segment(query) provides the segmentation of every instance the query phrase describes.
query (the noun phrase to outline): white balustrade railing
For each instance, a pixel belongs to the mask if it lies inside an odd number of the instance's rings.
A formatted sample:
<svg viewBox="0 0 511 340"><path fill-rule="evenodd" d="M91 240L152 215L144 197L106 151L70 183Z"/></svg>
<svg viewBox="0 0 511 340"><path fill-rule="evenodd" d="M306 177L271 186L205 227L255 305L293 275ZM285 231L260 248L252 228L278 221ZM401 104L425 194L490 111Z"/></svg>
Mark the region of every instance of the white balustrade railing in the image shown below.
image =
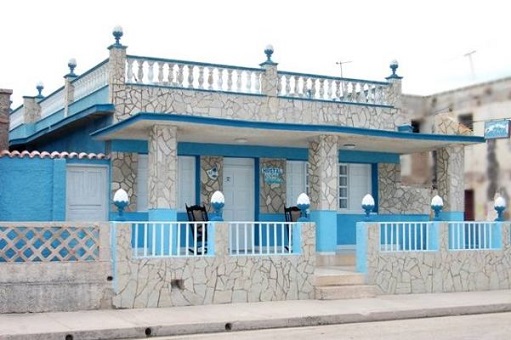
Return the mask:
<svg viewBox="0 0 511 340"><path fill-rule="evenodd" d="M293 235L295 227L299 223L279 222L229 222L229 254L234 255L280 255L292 253L293 245Z"/></svg>
<svg viewBox="0 0 511 340"><path fill-rule="evenodd" d="M208 222L132 222L132 232L133 258L161 257L180 256L203 256L207 255L207 231Z"/></svg>
<svg viewBox="0 0 511 340"><path fill-rule="evenodd" d="M72 81L74 88L74 102L82 98L107 85L108 83L108 59L93 68L78 77Z"/></svg>
<svg viewBox="0 0 511 340"><path fill-rule="evenodd" d="M304 98L322 100L328 100L353 103L362 104L388 105L388 93L389 83L356 79L322 76L289 72L278 72L279 80L279 96Z"/></svg>
<svg viewBox="0 0 511 340"><path fill-rule="evenodd" d="M65 91L64 87L62 87L46 97L39 102L41 109L41 119L51 115L60 110L64 108L65 100Z"/></svg>
<svg viewBox="0 0 511 340"><path fill-rule="evenodd" d="M449 250L469 250L492 249L498 248L498 245L494 241L494 232L493 230L497 224L494 222L448 222L449 234Z"/></svg>
<svg viewBox="0 0 511 340"><path fill-rule="evenodd" d="M384 222L379 223L380 237L380 250L383 252L410 251L427 251L434 250L430 241L431 233L433 222Z"/></svg>
<svg viewBox="0 0 511 340"><path fill-rule="evenodd" d="M126 63L126 83L131 83L153 85L169 86L173 87L242 93L261 93L261 75L263 70L259 69L204 63L165 59L159 59L135 56L128 56Z"/></svg>
<svg viewBox="0 0 511 340"><path fill-rule="evenodd" d="M9 130L12 130L21 125L24 124L25 120L25 110L24 106L20 107L10 114L10 123Z"/></svg>

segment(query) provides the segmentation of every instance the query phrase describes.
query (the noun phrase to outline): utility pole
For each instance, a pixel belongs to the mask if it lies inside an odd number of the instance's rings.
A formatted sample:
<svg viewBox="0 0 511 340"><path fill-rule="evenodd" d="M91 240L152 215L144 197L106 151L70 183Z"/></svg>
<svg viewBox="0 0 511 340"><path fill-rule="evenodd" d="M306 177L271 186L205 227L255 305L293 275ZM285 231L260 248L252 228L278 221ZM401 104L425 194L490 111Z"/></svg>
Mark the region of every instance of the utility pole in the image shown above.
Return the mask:
<svg viewBox="0 0 511 340"><path fill-rule="evenodd" d="M342 79L343 77L343 69L342 65L345 64L353 62L351 61L340 61L335 63L340 66L340 75Z"/></svg>
<svg viewBox="0 0 511 340"><path fill-rule="evenodd" d="M476 54L476 50L473 50L463 55L466 57L468 57L469 61L470 67L471 72L472 80L475 80L475 74L473 62L472 56L475 52Z"/></svg>

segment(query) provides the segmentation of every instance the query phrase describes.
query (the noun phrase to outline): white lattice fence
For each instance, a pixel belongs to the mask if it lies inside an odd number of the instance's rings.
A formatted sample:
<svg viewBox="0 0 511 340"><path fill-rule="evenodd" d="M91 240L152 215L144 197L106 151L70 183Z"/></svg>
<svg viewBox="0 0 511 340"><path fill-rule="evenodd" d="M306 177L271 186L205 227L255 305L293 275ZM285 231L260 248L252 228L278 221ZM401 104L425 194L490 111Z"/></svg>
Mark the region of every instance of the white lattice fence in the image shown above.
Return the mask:
<svg viewBox="0 0 511 340"><path fill-rule="evenodd" d="M0 262L58 262L81 261L97 261L99 257L99 226L82 226L78 227L72 226L0 226Z"/></svg>

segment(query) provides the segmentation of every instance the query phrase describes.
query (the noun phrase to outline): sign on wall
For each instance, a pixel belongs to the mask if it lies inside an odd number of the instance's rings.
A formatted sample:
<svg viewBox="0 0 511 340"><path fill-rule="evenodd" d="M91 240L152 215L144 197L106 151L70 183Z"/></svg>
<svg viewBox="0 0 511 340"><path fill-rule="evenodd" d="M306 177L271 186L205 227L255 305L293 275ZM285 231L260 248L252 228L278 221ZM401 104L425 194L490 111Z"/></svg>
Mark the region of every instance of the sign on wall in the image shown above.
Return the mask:
<svg viewBox="0 0 511 340"><path fill-rule="evenodd" d="M283 170L282 168L274 167L266 167L262 169L262 171L264 178L264 182L267 184L278 184L282 183L282 178Z"/></svg>
<svg viewBox="0 0 511 340"><path fill-rule="evenodd" d="M505 119L500 120L485 121L485 126L484 135L485 139L493 139L508 138L510 137L509 120Z"/></svg>

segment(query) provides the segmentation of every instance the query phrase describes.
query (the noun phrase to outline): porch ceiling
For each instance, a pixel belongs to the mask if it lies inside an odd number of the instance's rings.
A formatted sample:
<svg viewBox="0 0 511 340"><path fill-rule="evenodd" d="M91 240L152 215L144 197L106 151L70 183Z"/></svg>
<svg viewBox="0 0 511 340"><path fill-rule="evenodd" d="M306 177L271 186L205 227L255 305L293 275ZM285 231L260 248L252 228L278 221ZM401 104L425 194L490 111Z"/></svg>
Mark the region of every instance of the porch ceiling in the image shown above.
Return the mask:
<svg viewBox="0 0 511 340"><path fill-rule="evenodd" d="M348 149L344 144L354 144L356 147L350 149L362 151L385 152L404 154L433 150L442 147L455 144L464 145L483 143L485 138L471 136L420 134L392 131L355 128L339 126L313 125L248 121L168 114L140 113L114 125L95 132L92 137L102 140L124 139L131 140L147 140L151 126L156 124L178 126L178 142L251 145L264 146L295 147L307 147L310 140L321 135L336 135L340 137L339 147Z"/></svg>

